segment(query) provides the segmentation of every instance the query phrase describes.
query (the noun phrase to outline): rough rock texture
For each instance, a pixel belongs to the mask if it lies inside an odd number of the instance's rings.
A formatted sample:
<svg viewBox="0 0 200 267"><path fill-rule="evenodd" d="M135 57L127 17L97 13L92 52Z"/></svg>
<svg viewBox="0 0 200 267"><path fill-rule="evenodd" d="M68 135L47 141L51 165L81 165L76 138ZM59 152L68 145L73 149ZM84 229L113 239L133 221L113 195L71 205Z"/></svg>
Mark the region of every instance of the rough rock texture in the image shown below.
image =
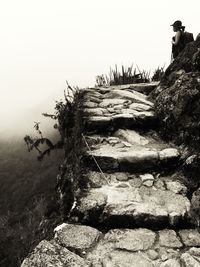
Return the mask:
<svg viewBox="0 0 200 267"><path fill-rule="evenodd" d="M106 174L106 176L110 182L108 186L104 180L98 187L91 188L86 195L82 196L78 201L78 203L74 212L74 216L78 216L82 222L92 223L95 219L102 223L106 224L110 227L119 226L117 227L127 226L132 228L138 226L146 226L154 228L164 227L170 225L176 225L184 221L187 221L188 214L190 209L190 202L184 195L184 191L173 192L173 190L164 187L160 189L155 187L156 181L154 181L151 174L142 175L133 177L127 173L125 179L123 174L124 181L119 181L120 173ZM93 177L97 177L97 173L92 172L89 175L88 181L92 181ZM186 187L178 181L175 182L181 189ZM168 181L164 176L163 179L167 183ZM147 179L143 179L145 175ZM102 203L102 197L104 201Z"/></svg>
<svg viewBox="0 0 200 267"><path fill-rule="evenodd" d="M81 233L79 240L77 239L80 232L79 225L66 225L57 227L55 238L51 241L42 241L35 249L28 258L24 260L22 267L40 267L45 266L49 267L84 266L92 266L96 267L105 266L118 266L127 267L131 266L152 267L168 266L173 267L179 266L180 267L191 266L193 267L200 266L200 248L198 248L199 243L198 236L197 238L193 232L192 238L193 242L188 245L182 240L184 234L186 239L189 232L191 233L195 230L182 230L182 233L167 229L159 231L153 231L144 228L132 229L113 229L104 234L99 235L99 238L91 248L91 242L86 244L87 250L82 251L81 257L70 251L77 251L77 245L84 243L83 247L85 248L85 241L81 239L84 237L88 240L88 236L91 236L91 232L96 234L97 230L86 226L82 226ZM61 232L64 231L65 240L70 244L70 250L65 248L66 244L60 245L55 242L61 242L58 238L58 232ZM65 227L70 227L70 231L68 232Z"/></svg>
<svg viewBox="0 0 200 267"><path fill-rule="evenodd" d="M189 43L176 59L170 65L167 69L160 83L151 93L151 98L154 103L155 101L155 112L160 124L160 134L168 141L172 141L184 149L182 155L183 169L186 176L191 180L190 184L196 183L195 188L200 186L199 178L200 166L200 151L199 147L200 137L200 63L200 35L198 35L196 41ZM194 222L199 225L200 219L199 197L198 194L193 194L191 213Z"/></svg>
<svg viewBox="0 0 200 267"><path fill-rule="evenodd" d="M145 83L131 84L115 86L111 86L108 88L113 89L118 89L125 90L123 89L127 90L134 91L132 90L142 93L147 94L147 95L155 89L155 88L158 84L158 82L153 82L149 83Z"/></svg>
<svg viewBox="0 0 200 267"><path fill-rule="evenodd" d="M156 113L162 122L163 126L162 131L165 137L169 139L174 139L177 143L181 144L183 143L193 145L195 146L200 140L199 132L200 104L200 73L189 73L181 75L179 79L171 86L162 91L157 97L155 103Z"/></svg>
<svg viewBox="0 0 200 267"><path fill-rule="evenodd" d="M54 241L49 242L49 241L44 240L38 245L30 255L29 257L24 260L21 266L24 267L44 267L42 266L51 267L77 267L81 266L83 267L88 266L84 259L73 253L67 249L59 245Z"/></svg>
<svg viewBox="0 0 200 267"><path fill-rule="evenodd" d="M97 168L97 166L94 162L93 157L95 157L100 164L103 170L124 171L143 171L154 168L158 168L160 165L165 166L171 166L175 165L178 161L179 157L179 153L177 149L173 147L169 147L160 140L156 140L152 138L145 137L136 132L132 130L118 130L114 135L120 137L102 137L104 136L92 137L88 136L87 139L89 144L91 144L91 150L87 152L85 156L87 164L91 167Z"/></svg>
<svg viewBox="0 0 200 267"><path fill-rule="evenodd" d="M200 44L200 38L197 38L196 41L189 43L185 48L178 56L168 67L165 72L164 76L161 82L164 85L171 85L176 79L176 75L174 74L181 70L183 70L187 73L193 71L197 71L199 70L198 59Z"/></svg>
<svg viewBox="0 0 200 267"><path fill-rule="evenodd" d="M88 226L67 224L66 223L54 229L56 233L55 235L55 239L58 244L65 247L69 249L73 249L78 252L83 254L84 253L96 243L101 233L97 230Z"/></svg>
<svg viewBox="0 0 200 267"><path fill-rule="evenodd" d="M85 101L83 104L84 109L85 123L85 130L90 131L99 131L118 129L120 125L130 128L130 127L139 126L146 124L152 126L156 124L156 119L154 115L153 108L153 103L147 99L147 96L141 93L136 91L130 87L116 86L112 88L103 88L87 89L84 97ZM151 86L136 85L132 87L135 88L146 90L150 87L152 89L156 87L156 82L149 85Z"/></svg>
<svg viewBox="0 0 200 267"><path fill-rule="evenodd" d="M160 83L151 94L152 99L155 101L155 112L162 126L161 128L161 132L166 139L175 141L178 144L188 145L197 148L199 143L200 107L200 67L199 63L200 45L200 38L198 37L196 41L189 43L176 59L170 64L165 73L163 78Z"/></svg>
<svg viewBox="0 0 200 267"><path fill-rule="evenodd" d="M71 266L110 267L200 267L200 234L195 224L191 224L193 216L190 199L191 193L186 177L179 169L182 157L182 150L173 145L163 141L152 127L157 120L154 111L154 105L143 92L150 87L133 85L117 87L89 89L85 91L83 105L84 110L83 119L85 126L85 131L83 135L83 141L85 145L85 153L81 156L85 165L84 172L79 178L80 188L76 193L76 198L68 216L68 221L56 227L54 238L50 241L42 241L24 261L21 267L62 267ZM179 74L181 82L169 88L169 92L175 92L180 83L180 94L172 93L169 101L165 99L163 108L169 109L168 114L170 114L170 102L174 110L174 118L181 118L189 108L188 103L189 98L195 102L198 95L197 77L188 75L190 84L186 78L186 74ZM193 195L192 200L198 206L200 196L198 189ZM188 165L192 164L195 158L193 157L187 160ZM189 84L188 90L184 93L184 84ZM184 109L184 113L180 113L180 109ZM66 168L65 176L69 175ZM175 131L180 128L171 130Z"/></svg>

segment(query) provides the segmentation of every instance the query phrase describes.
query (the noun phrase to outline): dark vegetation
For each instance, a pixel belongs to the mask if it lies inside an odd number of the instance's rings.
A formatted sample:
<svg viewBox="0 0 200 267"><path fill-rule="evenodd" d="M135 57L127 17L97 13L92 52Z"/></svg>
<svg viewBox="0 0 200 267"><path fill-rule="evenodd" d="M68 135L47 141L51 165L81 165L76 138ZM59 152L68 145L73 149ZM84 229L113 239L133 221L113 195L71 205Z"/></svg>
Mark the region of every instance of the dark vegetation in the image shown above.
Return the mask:
<svg viewBox="0 0 200 267"><path fill-rule="evenodd" d="M133 65L127 68L126 67L122 65L121 67L121 71L116 64L114 69L110 68L110 71L108 75L106 74L104 75L100 75L96 77L96 86L106 86L119 85L135 83L145 83L150 81L150 72L143 70L141 70L137 67L133 68Z"/></svg>
<svg viewBox="0 0 200 267"><path fill-rule="evenodd" d="M34 127L38 135L37 137L32 137L29 135L24 136L24 140L27 146L29 152L35 149L38 153L38 160L42 160L43 159L45 155L50 155L51 151L57 149L61 149L63 148L66 136L66 129L71 129L73 122L70 120L73 120L74 108L73 110L74 102L74 97L78 91L78 88L72 88L67 82L67 88L64 92L65 100L65 102L61 101L56 101L55 109L55 113L53 114L43 113L43 116L48 117L56 121L55 125L54 123L54 128L59 130L60 136L60 137L58 141L54 143L48 138L43 136L42 132L40 129L40 123L36 121Z"/></svg>
<svg viewBox="0 0 200 267"><path fill-rule="evenodd" d="M108 75L106 74L98 75L96 78L96 87L107 86L118 85L122 85L134 83L147 83L151 81L160 81L164 74L164 66L162 67L157 67L154 71L152 77L151 76L151 71L141 70L137 65L134 69L132 64L130 67L125 67L123 64L119 69L117 65L115 65L115 68L110 68L110 71Z"/></svg>
<svg viewBox="0 0 200 267"><path fill-rule="evenodd" d="M157 67L154 72L151 79L153 81L161 81L161 80L164 75L165 70L164 72L165 67L164 66L162 67Z"/></svg>
<svg viewBox="0 0 200 267"><path fill-rule="evenodd" d="M58 167L63 159L63 155L62 151L54 151L51 156L46 158L41 162L36 159L36 153L28 153L24 142L20 141L13 141L7 142L2 141L0 145L1 148L0 153L1 164L0 171L0 267L15 267L20 266L22 260L35 245L35 244L47 234L42 227L42 223L48 225L48 220L54 221L59 218L58 210L55 205L55 188L56 178L58 171Z"/></svg>
<svg viewBox="0 0 200 267"><path fill-rule="evenodd" d="M75 122L76 118L74 100L76 97L77 88L72 88L68 85L65 94L65 101L56 102L55 110L55 114L42 114L57 121L54 126L59 132L59 138L54 136L44 137L38 123L34 126L37 133L36 138L26 134L23 144L22 141L2 142L0 154L1 161L0 176L0 254L0 266L5 267L15 267L20 266L22 261L33 248L43 239L48 239L52 237L53 229L61 222L63 217L60 211L67 214L66 208L63 212L63 203L60 199L60 189L63 193L69 189L72 195L75 183L69 179L74 179L74 173L78 173L79 167L76 163L78 160L76 153L73 151L74 145L80 153L80 146L76 138L76 132L79 128ZM62 177L63 169L66 172L63 184L59 178ZM69 206L73 204L73 194L71 199ZM64 164L61 164L65 158ZM71 197L70 193L67 197ZM56 188L58 193L56 195Z"/></svg>
<svg viewBox="0 0 200 267"><path fill-rule="evenodd" d="M63 221L68 220L68 219L73 208L73 205L76 201L76 197L80 190L82 186L82 181L81 179L83 171L82 157L83 151L82 134L84 126L83 121L82 104L84 97L84 91L74 91L74 97L73 104L67 117L63 121L65 125L63 129L64 139L64 143L65 159L62 165L61 165L59 174L57 178L57 184L56 188L57 192L57 199L60 207L60 211Z"/></svg>

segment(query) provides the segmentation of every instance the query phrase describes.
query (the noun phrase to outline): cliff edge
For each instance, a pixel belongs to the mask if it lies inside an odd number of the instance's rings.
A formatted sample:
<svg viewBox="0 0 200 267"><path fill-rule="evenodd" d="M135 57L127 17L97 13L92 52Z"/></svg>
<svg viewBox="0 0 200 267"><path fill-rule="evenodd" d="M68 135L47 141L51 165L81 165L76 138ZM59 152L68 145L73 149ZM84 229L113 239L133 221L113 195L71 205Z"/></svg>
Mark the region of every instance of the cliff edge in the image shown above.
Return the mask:
<svg viewBox="0 0 200 267"><path fill-rule="evenodd" d="M198 166L199 119L200 83L200 38L189 44L171 65L167 69L160 83L136 84L120 86L89 88L76 92L74 110L68 118L64 132L66 157L57 180L58 199L63 217L63 223L55 228L54 238L48 241L44 239L23 262L22 267L56 266L60 267L69 266L91 266L95 267L106 266L134 267L153 266L165 267L170 266L177 267L200 266L200 256L199 209L200 199L199 195Z"/></svg>

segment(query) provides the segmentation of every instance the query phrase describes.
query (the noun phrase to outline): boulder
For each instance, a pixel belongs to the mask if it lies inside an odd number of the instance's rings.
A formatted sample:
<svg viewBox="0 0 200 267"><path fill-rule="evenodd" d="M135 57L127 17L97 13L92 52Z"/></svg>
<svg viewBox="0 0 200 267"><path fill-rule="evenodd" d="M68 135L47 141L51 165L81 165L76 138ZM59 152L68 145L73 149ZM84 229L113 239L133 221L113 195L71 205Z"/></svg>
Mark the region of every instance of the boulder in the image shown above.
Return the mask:
<svg viewBox="0 0 200 267"><path fill-rule="evenodd" d="M160 246L168 247L173 248L181 248L183 245L180 241L175 231L173 230L161 230L163 231L159 231L159 242Z"/></svg>
<svg viewBox="0 0 200 267"><path fill-rule="evenodd" d="M22 267L39 267L43 266L50 267L85 267L89 266L85 260L79 256L65 248L59 245L53 241L48 241L44 240L39 243L39 244L34 250L23 262L21 266Z"/></svg>
<svg viewBox="0 0 200 267"><path fill-rule="evenodd" d="M200 83L199 81L200 77L200 73L188 73L182 75L174 84L166 88L156 97L155 102L155 112L162 124L161 133L163 136L169 140L173 140L179 144L185 144L195 146L197 146L199 139L199 131L200 105Z"/></svg>
<svg viewBox="0 0 200 267"><path fill-rule="evenodd" d="M187 230L181 230L180 229L179 234L185 246L190 247L197 246L195 247L200 247L200 234L198 230L196 229L187 229L189 230L185 229Z"/></svg>
<svg viewBox="0 0 200 267"><path fill-rule="evenodd" d="M84 218L88 216L89 213L94 215L89 217L89 221L93 223L95 216L95 212L100 216L102 222L114 227L118 226L123 227L130 226L128 227L142 226L155 227L171 225L175 226L181 222L186 221L190 208L190 202L186 197L168 190L154 189L154 187L148 187L140 185L135 185L128 182L124 182L120 183L113 183L109 185L104 185L100 188L90 189L88 194L83 198L82 196L78 202L79 204L77 208L80 211L85 214ZM102 215L99 215L100 211Z"/></svg>
<svg viewBox="0 0 200 267"><path fill-rule="evenodd" d="M81 254L85 254L87 250L94 246L101 234L97 229L88 226L82 225L77 225L64 223L60 226L56 227L55 232L55 236L54 238L58 244L69 249L70 250L72 250Z"/></svg>

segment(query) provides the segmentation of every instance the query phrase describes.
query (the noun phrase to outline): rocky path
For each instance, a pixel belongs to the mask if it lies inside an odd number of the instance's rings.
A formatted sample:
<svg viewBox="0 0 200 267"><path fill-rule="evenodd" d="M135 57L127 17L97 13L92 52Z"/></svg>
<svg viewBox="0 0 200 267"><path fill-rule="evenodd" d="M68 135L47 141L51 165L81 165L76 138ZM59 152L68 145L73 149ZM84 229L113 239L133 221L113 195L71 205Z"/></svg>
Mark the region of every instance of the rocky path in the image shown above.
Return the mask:
<svg viewBox="0 0 200 267"><path fill-rule="evenodd" d="M22 266L71 266L112 267L200 267L200 234L197 229L193 229L190 224L190 202L183 175L177 171L181 153L174 145L163 142L156 133L157 120L154 113L154 104L148 100L147 95L157 84L134 85L105 88L87 89L84 98L84 112L83 116L86 130L83 136L87 150L84 156L84 160L87 171L83 177L85 188L80 194L76 204L71 214L70 223L65 223L55 228L55 238L50 241L43 241L37 246L32 254L23 262Z"/></svg>

